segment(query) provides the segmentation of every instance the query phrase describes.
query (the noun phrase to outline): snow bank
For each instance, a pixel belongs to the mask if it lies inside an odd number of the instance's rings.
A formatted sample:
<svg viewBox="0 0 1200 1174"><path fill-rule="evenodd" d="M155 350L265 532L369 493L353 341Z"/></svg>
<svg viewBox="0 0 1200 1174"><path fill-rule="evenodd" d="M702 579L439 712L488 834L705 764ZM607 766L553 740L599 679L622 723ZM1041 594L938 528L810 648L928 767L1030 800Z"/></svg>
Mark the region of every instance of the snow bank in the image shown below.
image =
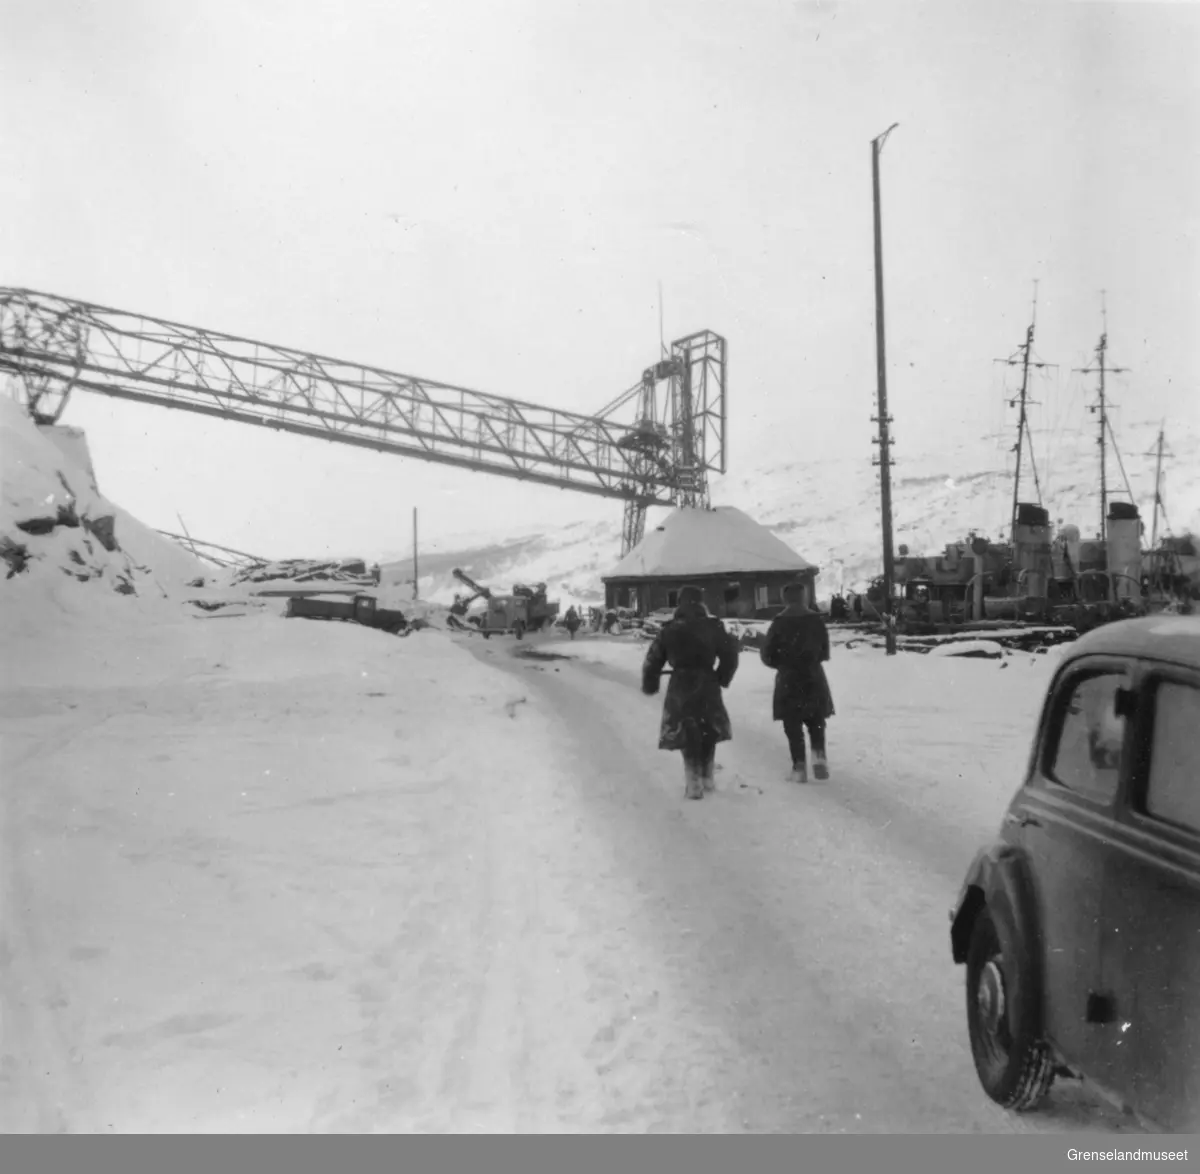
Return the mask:
<svg viewBox="0 0 1200 1174"><path fill-rule="evenodd" d="M107 684L140 683L170 675L171 665L156 650L160 641L172 638L164 626L205 627L194 622L181 603L150 591L133 597L103 589L103 582L80 582L71 576L51 575L19 575L6 582L0 580L0 643L5 653L0 683L9 688L50 686L88 672ZM198 631L193 637L199 646L204 638Z"/></svg>
<svg viewBox="0 0 1200 1174"><path fill-rule="evenodd" d="M569 781L578 767L559 730L520 681L478 661L454 640L426 631L400 641L355 625L287 622L267 617L137 627L93 611L94 624L41 625L41 655L12 688L0 688L0 733L5 745L4 843L21 846L0 871L0 1011L5 1029L0 1077L0 1130L82 1132L604 1132L671 1127L723 1132L738 1124L726 1097L696 1103L707 1038L673 983L670 962L633 932L645 904ZM60 590L125 603L64 578Z"/></svg>
<svg viewBox="0 0 1200 1174"><path fill-rule="evenodd" d="M1006 650L1002 645L994 641L982 640L962 640L935 644L929 650L927 655L931 657L964 657L994 659L1004 657Z"/></svg>
<svg viewBox="0 0 1200 1174"><path fill-rule="evenodd" d="M207 573L204 564L105 499L99 491L83 434L77 429L39 428L14 398L0 394L0 548L7 578L0 581L0 591L6 592L18 577L44 584L62 577L96 583L121 594L164 594Z"/></svg>
<svg viewBox="0 0 1200 1174"><path fill-rule="evenodd" d="M150 570L158 580L170 589L203 578L208 582L217 581L228 576L228 571L223 571L202 561L181 546L140 521L120 506L115 506L116 536L121 549L137 564Z"/></svg>

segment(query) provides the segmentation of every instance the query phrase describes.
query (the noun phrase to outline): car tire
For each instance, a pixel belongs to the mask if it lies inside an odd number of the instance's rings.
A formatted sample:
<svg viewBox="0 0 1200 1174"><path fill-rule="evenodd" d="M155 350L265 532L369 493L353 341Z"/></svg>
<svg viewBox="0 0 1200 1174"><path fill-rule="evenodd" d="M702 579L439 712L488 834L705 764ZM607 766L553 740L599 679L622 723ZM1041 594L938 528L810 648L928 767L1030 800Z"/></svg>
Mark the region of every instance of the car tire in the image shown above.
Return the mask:
<svg viewBox="0 0 1200 1174"><path fill-rule="evenodd" d="M1001 1106L1020 1112L1035 1108L1045 1097L1055 1078L1054 1054L1041 1037L1031 974L1017 947L1016 934L1003 900L981 908L973 924L966 967L967 1018L972 1054L980 1083L989 1097Z"/></svg>

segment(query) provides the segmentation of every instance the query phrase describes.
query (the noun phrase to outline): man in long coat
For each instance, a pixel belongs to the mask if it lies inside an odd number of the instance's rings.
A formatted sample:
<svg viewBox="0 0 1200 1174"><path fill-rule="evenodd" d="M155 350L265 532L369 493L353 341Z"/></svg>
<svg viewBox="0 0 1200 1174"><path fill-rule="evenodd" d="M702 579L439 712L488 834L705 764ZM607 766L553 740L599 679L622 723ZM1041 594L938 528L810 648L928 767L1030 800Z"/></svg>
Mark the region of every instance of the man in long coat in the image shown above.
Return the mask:
<svg viewBox="0 0 1200 1174"><path fill-rule="evenodd" d="M738 666L739 646L719 619L707 613L701 588L689 586L680 591L678 609L656 636L644 660L642 687L644 694L657 695L665 665L670 662L672 673L664 700L658 748L683 751L686 796L691 799L702 799L705 791L714 789L715 748L718 742L732 739L731 723L720 692L730 685Z"/></svg>
<svg viewBox="0 0 1200 1174"><path fill-rule="evenodd" d="M805 738L806 728L812 744L815 778L828 779L825 749L826 720L835 714L832 696L823 666L830 654L828 630L820 613L806 605L806 585L798 582L786 585L783 592L786 608L772 621L760 654L764 665L777 671L773 700L773 720L783 722L793 765L793 778L798 782L807 782Z"/></svg>

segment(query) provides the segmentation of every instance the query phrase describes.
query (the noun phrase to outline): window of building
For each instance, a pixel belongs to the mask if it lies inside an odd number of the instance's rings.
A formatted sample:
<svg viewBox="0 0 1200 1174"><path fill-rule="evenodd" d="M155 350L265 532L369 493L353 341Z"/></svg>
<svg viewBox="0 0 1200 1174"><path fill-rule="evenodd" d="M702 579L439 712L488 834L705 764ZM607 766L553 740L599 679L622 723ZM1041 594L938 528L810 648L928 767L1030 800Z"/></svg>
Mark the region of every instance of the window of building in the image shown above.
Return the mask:
<svg viewBox="0 0 1200 1174"><path fill-rule="evenodd" d="M1048 769L1051 777L1062 786L1101 802L1111 802L1117 791L1127 718L1117 715L1116 706L1117 692L1128 683L1124 673L1106 672L1075 679L1066 705L1058 714L1058 728Z"/></svg>
<svg viewBox="0 0 1200 1174"><path fill-rule="evenodd" d="M1200 689L1176 682L1162 682L1155 691L1153 733L1145 804L1146 812L1153 817L1200 833L1200 742L1195 734L1200 728Z"/></svg>
<svg viewBox="0 0 1200 1174"><path fill-rule="evenodd" d="M679 589L669 589L667 592L667 606L670 608L676 608L678 605Z"/></svg>
<svg viewBox="0 0 1200 1174"><path fill-rule="evenodd" d="M765 609L768 605L768 587L764 584L757 584L755 588L755 601L757 609Z"/></svg>

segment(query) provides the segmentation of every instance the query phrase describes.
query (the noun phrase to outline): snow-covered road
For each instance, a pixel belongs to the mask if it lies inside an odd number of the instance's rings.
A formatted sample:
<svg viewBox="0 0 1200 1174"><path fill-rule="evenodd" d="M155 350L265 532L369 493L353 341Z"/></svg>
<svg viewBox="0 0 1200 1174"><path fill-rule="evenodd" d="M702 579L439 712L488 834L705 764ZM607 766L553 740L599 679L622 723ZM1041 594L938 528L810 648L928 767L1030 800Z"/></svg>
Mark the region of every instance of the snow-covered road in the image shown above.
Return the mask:
<svg viewBox="0 0 1200 1174"><path fill-rule="evenodd" d="M699 805L682 801L678 759L653 749L658 704L636 692L637 647L602 641L526 641L524 647L590 659L516 658L513 643L424 632L400 641L352 625L309 623L262 615L233 619L73 620L68 609L51 624L5 631L10 667L0 684L0 1129L76 1131L994 1131L1113 1126L1109 1117L1068 1086L1045 1114L1018 1120L990 1106L976 1086L965 1044L960 979L946 952L946 909L976 842L991 832L1011 786L946 788L966 733L951 720L928 779L890 747L916 697L895 691L879 661L835 666L834 782L801 790L781 782L779 740L761 705L770 679L749 660L730 694L737 740L720 751L719 793ZM954 696L998 666L983 661L938 670Z"/></svg>
<svg viewBox="0 0 1200 1174"><path fill-rule="evenodd" d="M558 640L519 645L490 642L474 646L479 657L520 667L534 697L572 731L577 745L580 800L620 854L621 870L653 894L644 931L654 935L694 1000L689 1013L709 1022L738 1059L739 1120L749 1130L921 1132L1123 1130L1130 1126L1074 1082L1060 1082L1047 1109L1024 1118L1002 1112L985 1099L975 1079L966 1039L961 970L949 962L947 913L975 848L994 833L1020 772L1051 660L1023 656L1002 662L837 653L829 671L840 712L830 725L834 780L801 788L784 780L788 759L779 727L770 721L771 675L749 651L727 697L736 737L718 750L718 792L699 804L683 801L680 756L654 750L661 700L639 694L641 642Z"/></svg>

